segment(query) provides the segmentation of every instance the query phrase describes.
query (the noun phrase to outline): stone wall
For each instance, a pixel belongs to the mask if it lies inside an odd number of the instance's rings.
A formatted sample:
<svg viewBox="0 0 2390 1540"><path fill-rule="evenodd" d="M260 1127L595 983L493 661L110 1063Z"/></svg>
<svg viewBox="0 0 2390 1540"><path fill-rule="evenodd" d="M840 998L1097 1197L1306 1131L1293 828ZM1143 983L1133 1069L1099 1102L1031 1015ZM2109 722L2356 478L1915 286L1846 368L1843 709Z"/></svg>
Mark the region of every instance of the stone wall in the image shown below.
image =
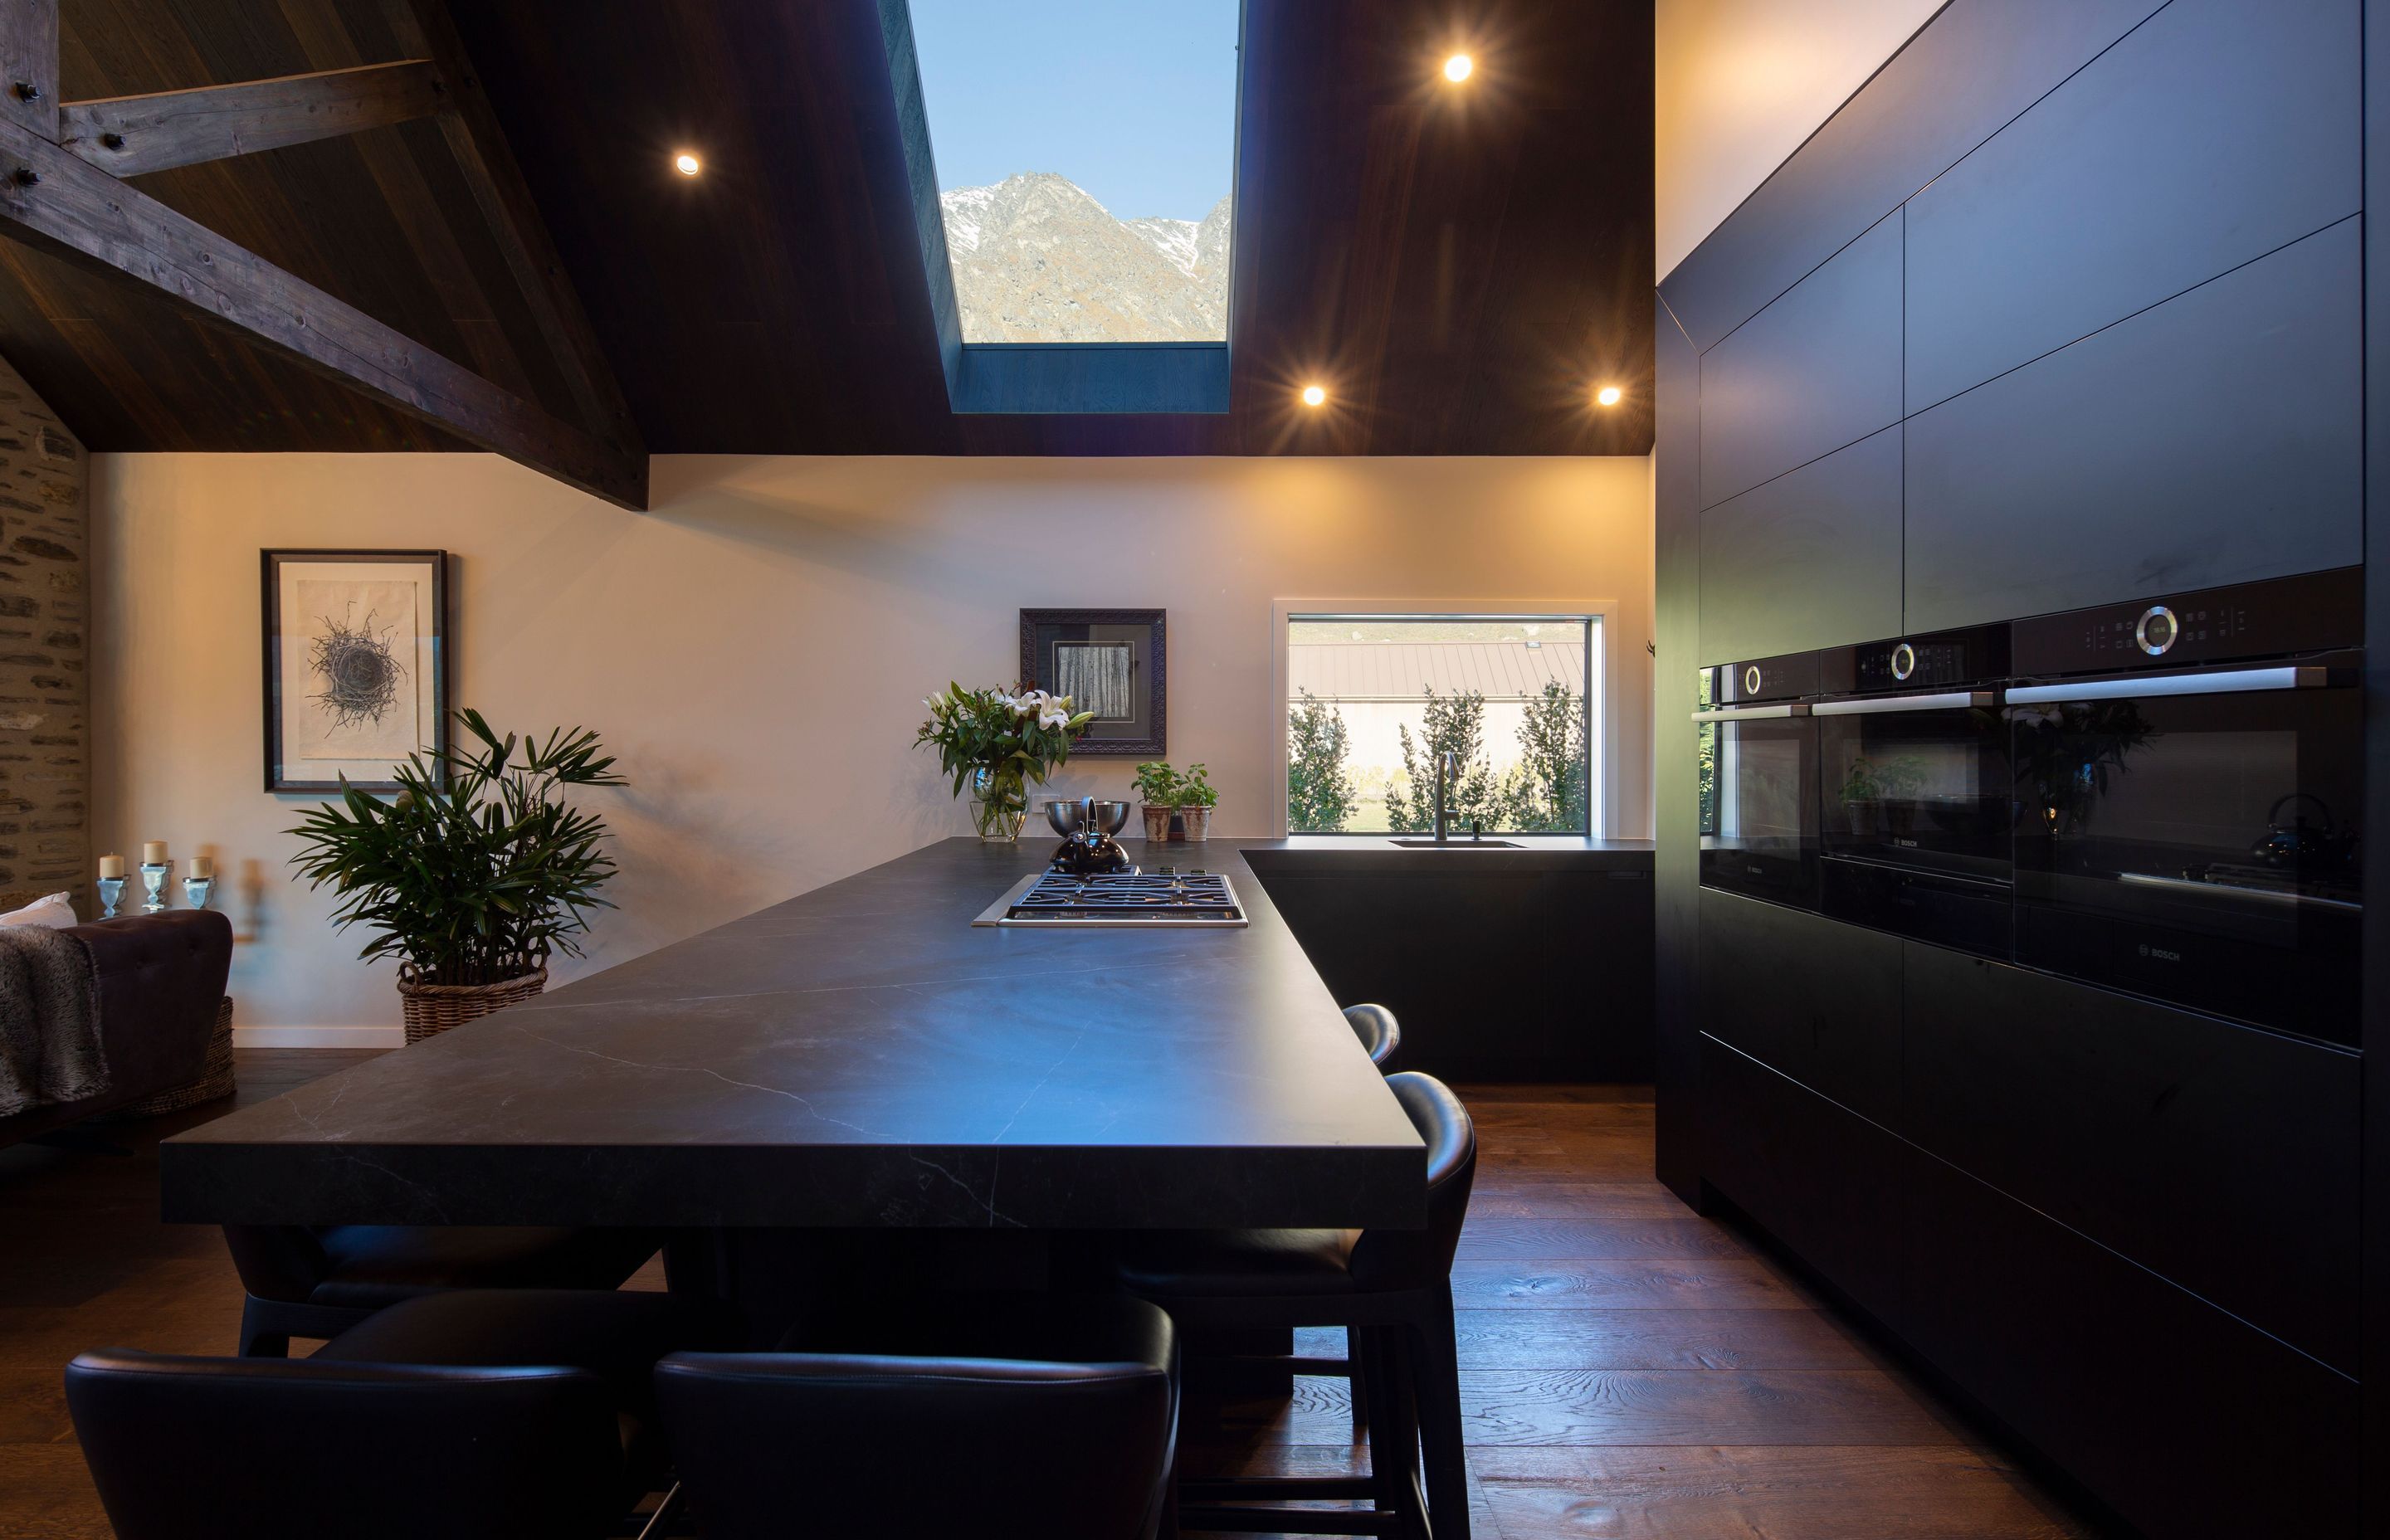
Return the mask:
<svg viewBox="0 0 2390 1540"><path fill-rule="evenodd" d="M91 880L87 645L88 462L81 445L6 362L0 359L0 908L14 908L45 893L67 891L86 918L96 914Z"/></svg>

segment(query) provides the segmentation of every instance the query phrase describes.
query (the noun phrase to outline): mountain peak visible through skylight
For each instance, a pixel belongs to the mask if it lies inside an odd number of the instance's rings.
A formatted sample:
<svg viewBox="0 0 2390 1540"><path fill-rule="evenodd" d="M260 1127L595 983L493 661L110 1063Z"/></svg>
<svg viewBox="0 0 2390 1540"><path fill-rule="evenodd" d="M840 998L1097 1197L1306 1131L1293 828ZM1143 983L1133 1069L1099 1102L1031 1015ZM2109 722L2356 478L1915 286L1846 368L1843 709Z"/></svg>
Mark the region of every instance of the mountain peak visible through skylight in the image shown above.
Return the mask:
<svg viewBox="0 0 2390 1540"><path fill-rule="evenodd" d="M909 0L914 36L965 342L1225 341L1227 327L1240 0Z"/></svg>

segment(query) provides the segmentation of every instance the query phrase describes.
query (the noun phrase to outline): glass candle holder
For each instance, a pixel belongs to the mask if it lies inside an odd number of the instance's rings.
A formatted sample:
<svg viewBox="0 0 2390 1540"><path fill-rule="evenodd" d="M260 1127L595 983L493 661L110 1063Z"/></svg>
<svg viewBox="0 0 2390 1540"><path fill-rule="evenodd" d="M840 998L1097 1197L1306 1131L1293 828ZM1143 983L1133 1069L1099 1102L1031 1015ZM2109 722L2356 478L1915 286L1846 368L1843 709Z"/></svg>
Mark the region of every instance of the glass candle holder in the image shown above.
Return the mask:
<svg viewBox="0 0 2390 1540"><path fill-rule="evenodd" d="M216 879L211 876L202 878L187 877L182 879L182 887L187 902L194 909L206 910Z"/></svg>
<svg viewBox="0 0 2390 1540"><path fill-rule="evenodd" d="M166 884L173 868L170 862L144 863L138 867L146 896L141 910L146 914L162 913L167 907Z"/></svg>
<svg viewBox="0 0 2390 1540"><path fill-rule="evenodd" d="M103 905L102 919L117 918L119 907L126 886L126 880L123 877L96 879L96 891Z"/></svg>

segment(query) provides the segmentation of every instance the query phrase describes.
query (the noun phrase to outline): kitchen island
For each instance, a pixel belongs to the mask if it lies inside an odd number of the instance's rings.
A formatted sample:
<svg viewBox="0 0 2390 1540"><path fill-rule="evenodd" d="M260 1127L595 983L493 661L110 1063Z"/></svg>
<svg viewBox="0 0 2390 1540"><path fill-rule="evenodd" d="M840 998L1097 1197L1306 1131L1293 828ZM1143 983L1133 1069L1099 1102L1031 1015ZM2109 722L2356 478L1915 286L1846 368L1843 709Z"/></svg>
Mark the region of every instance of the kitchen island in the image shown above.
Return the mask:
<svg viewBox="0 0 2390 1540"><path fill-rule="evenodd" d="M1233 841L1169 847L1175 863L1227 873L1251 920L1239 930L974 928L973 918L1050 853L1050 841L1025 838L1019 848L944 841L181 1135L161 1147L164 1217L186 1222L1025 1229L1240 1226L1419 1226L1424 1218L1422 1145Z"/></svg>

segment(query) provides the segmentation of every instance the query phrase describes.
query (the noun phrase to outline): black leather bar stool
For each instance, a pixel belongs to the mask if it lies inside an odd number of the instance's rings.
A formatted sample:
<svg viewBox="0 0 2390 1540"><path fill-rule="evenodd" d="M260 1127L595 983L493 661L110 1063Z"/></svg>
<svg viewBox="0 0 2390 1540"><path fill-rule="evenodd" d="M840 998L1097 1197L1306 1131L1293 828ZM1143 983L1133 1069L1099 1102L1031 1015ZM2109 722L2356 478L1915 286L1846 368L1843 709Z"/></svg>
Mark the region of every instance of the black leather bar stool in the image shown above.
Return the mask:
<svg viewBox="0 0 2390 1540"><path fill-rule="evenodd" d="M656 1253L662 1239L652 1232L632 1229L468 1226L225 1226L223 1231L247 1293L238 1352L244 1357L285 1357L290 1338L332 1339L379 1310L405 1300L443 1290L521 1288L614 1290Z"/></svg>
<svg viewBox="0 0 2390 1540"><path fill-rule="evenodd" d="M1163 1523L1176 1424L1176 1328L1161 1310L1124 1296L950 1295L793 1330L777 1354L672 1355L656 1367L655 1381L684 1489L708 1540L783 1540L793 1534L921 1540L1150 1540Z"/></svg>
<svg viewBox="0 0 2390 1540"><path fill-rule="evenodd" d="M1383 1070L1399 1047L1401 1037L1399 1025L1394 1013L1386 1007L1373 1004L1361 1004L1343 1008L1343 1015L1368 1054L1372 1064Z"/></svg>
<svg viewBox="0 0 2390 1540"><path fill-rule="evenodd" d="M711 1345L735 1337L737 1325L717 1303L648 1293L509 1290L449 1292L398 1304L302 1361L164 1356L112 1348L78 1356L66 1371L66 1396L85 1457L119 1540L418 1540L432 1534L469 1540L590 1540L617 1532L631 1508L663 1474L648 1380L654 1359L675 1348Z"/></svg>
<svg viewBox="0 0 2390 1540"><path fill-rule="evenodd" d="M1184 1527L1321 1533L1424 1534L1411 1468L1414 1437L1423 1446L1428 1506L1437 1540L1468 1540L1469 1517L1450 1273L1472 1185L1476 1149L1472 1122L1458 1097L1433 1076L1403 1072L1386 1079L1427 1146L1428 1215L1424 1230L1291 1230L1155 1232L1126 1238L1119 1270L1124 1287L1166 1309L1181 1327L1245 1329L1343 1326L1366 1372L1356 1376L1356 1393L1370 1396L1371 1478L1181 1482L1180 1517ZM1375 1513L1221 1508L1218 1504L1279 1498L1373 1497ZM1338 1367L1296 1361L1297 1371L1339 1372Z"/></svg>

